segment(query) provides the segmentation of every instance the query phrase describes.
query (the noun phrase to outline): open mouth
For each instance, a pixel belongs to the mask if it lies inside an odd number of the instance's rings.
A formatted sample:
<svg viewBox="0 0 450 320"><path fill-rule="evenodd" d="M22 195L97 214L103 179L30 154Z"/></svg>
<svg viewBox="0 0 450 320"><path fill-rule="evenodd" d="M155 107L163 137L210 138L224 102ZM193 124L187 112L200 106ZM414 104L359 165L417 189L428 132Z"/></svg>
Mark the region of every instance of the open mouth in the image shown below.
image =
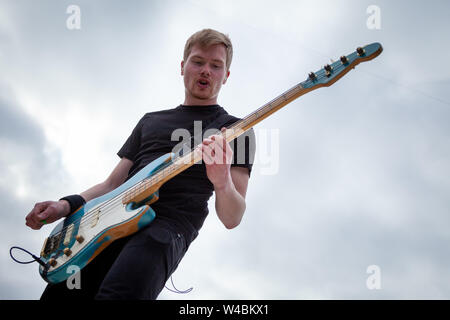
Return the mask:
<svg viewBox="0 0 450 320"><path fill-rule="evenodd" d="M197 81L197 83L201 88L205 88L209 86L209 81L204 79L201 79Z"/></svg>

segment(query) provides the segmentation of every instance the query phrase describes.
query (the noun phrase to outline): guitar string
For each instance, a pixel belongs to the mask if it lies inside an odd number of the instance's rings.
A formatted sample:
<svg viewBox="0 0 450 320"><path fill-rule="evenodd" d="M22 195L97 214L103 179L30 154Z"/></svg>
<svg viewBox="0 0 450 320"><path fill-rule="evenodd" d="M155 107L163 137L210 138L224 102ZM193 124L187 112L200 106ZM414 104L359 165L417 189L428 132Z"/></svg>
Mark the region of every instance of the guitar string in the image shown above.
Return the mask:
<svg viewBox="0 0 450 320"><path fill-rule="evenodd" d="M69 225L63 228L53 236L60 235L73 225L80 221L79 228L84 224L84 225L107 214L117 207L118 204L125 205L122 201L123 200L122 196L125 194L134 194L136 189L140 189L148 184L165 170L168 169L179 160L192 155L192 152L200 145L199 143L191 152L186 155L181 156L177 155L173 160L176 161L169 162L167 166L164 166L157 170L152 176L139 181L132 186L110 199L100 205L100 206L91 208L86 214L78 218ZM235 127L242 125L242 123L248 124L250 119L256 116L258 117L258 113L267 108L269 109L273 108L272 103L283 98L283 102L295 95L292 91L304 89L306 85L310 82L314 85L314 81L308 79L300 83L289 89L269 102L259 108L243 119L237 121L227 129L232 129ZM321 69L315 73L317 81L327 78L326 73ZM340 71L338 69L344 69L349 67L349 65L345 66L342 64L338 64L333 68L334 72ZM220 129L216 133L220 133Z"/></svg>

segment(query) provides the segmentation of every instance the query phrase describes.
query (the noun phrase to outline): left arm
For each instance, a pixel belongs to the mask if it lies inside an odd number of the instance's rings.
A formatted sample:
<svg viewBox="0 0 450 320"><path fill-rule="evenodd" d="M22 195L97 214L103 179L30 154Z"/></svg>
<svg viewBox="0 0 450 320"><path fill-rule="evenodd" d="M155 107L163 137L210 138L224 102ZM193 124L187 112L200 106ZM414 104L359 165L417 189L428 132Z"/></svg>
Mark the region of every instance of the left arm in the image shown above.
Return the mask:
<svg viewBox="0 0 450 320"><path fill-rule="evenodd" d="M215 135L203 141L202 149L208 178L213 183L216 196L215 208L219 218L226 228L231 229L236 227L240 223L246 208L245 198L248 184L249 176L247 168L237 167L231 168L231 162L233 157L233 153L228 143L219 135Z"/></svg>
<svg viewBox="0 0 450 320"><path fill-rule="evenodd" d="M219 218L225 226L226 228L231 229L239 225L246 208L245 196L249 177L247 168L234 167L230 169L231 179L224 188L215 188L216 196L215 208Z"/></svg>

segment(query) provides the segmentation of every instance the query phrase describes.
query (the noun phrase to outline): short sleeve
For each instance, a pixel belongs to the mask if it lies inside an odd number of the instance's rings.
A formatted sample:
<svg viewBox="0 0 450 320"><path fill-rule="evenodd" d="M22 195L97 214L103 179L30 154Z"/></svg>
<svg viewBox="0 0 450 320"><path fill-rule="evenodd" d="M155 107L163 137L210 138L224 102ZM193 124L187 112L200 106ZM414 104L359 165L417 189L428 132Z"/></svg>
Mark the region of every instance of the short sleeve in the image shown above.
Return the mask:
<svg viewBox="0 0 450 320"><path fill-rule="evenodd" d="M135 158L138 153L140 149L142 132L142 128L145 116L138 122L138 123L120 150L118 151L117 155L121 158L125 157L126 158L130 160L135 161Z"/></svg>
<svg viewBox="0 0 450 320"><path fill-rule="evenodd" d="M233 161L230 167L243 167L248 168L249 177L250 176L252 168L254 162L256 146L256 141L255 134L253 128L250 129L243 134L230 142L230 145L233 150Z"/></svg>

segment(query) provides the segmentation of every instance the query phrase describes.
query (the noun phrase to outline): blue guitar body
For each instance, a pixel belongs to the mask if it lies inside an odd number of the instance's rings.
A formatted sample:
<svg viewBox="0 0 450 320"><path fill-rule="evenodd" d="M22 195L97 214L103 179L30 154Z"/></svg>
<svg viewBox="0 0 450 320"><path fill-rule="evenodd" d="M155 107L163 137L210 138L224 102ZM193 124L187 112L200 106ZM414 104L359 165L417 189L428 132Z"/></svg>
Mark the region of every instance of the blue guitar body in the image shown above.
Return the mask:
<svg viewBox="0 0 450 320"><path fill-rule="evenodd" d="M44 244L41 254L41 259L47 267L40 265L39 270L42 277L49 283L56 283L64 281L73 274L73 270L82 269L110 244L115 240L136 232L151 223L155 217L155 211L148 205L158 199L158 191L154 192L143 201L139 203L123 203L123 195L136 184L151 176L161 169L171 164L174 154L166 154L150 163L122 185L110 192L100 197L91 200L71 215L67 217L54 228Z"/></svg>

